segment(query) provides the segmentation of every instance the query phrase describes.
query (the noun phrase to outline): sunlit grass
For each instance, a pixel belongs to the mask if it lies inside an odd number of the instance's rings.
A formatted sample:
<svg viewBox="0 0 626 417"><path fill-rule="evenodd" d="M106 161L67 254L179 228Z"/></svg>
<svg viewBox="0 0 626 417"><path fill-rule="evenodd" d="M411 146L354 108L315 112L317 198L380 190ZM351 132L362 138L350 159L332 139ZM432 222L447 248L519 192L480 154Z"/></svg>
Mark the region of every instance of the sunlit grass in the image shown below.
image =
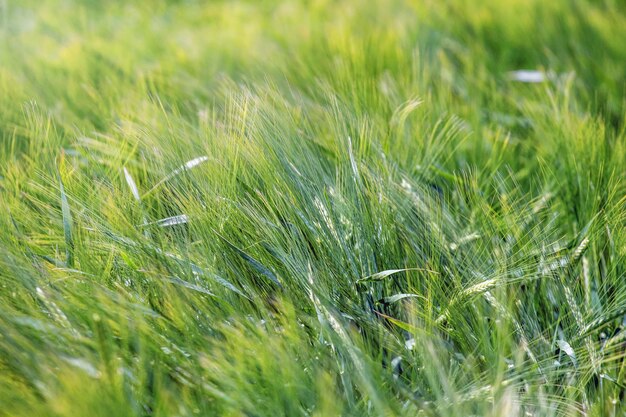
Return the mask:
<svg viewBox="0 0 626 417"><path fill-rule="evenodd" d="M0 3L0 415L13 416L416 416L621 416L626 392L625 332L626 314L625 143L626 8L618 1L292 1L25 1Z"/></svg>

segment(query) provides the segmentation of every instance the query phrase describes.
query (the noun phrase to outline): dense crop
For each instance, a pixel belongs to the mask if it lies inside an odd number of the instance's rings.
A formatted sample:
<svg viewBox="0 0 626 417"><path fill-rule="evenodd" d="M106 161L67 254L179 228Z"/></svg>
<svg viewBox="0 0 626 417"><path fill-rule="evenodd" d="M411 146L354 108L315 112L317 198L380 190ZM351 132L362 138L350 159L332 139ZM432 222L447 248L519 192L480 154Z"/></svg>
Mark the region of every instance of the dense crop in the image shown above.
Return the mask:
<svg viewBox="0 0 626 417"><path fill-rule="evenodd" d="M172 1L0 0L0 417L225 416L624 416L626 383L626 3L608 0L450 0Z"/></svg>

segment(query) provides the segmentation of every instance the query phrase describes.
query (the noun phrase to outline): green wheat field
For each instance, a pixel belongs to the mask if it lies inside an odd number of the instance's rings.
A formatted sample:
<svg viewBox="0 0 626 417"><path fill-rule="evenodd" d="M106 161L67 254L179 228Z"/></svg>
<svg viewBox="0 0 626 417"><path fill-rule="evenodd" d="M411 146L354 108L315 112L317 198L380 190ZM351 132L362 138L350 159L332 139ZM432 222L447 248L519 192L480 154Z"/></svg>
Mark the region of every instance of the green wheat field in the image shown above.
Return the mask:
<svg viewBox="0 0 626 417"><path fill-rule="evenodd" d="M626 416L626 2L619 0L237 0L0 0L0 417L241 417L424 416L461 417Z"/></svg>

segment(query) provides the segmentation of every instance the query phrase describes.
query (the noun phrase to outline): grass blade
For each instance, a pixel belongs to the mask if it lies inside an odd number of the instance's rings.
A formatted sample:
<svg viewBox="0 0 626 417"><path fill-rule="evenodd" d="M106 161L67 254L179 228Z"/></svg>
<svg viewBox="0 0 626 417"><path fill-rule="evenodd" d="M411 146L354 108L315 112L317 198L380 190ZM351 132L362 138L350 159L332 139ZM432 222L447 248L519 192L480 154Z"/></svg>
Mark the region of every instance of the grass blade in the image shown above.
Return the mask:
<svg viewBox="0 0 626 417"><path fill-rule="evenodd" d="M283 287L276 275L270 270L258 261L236 246L230 242L225 238L219 234L218 235L223 241L241 257L255 270L262 275L277 285L281 288Z"/></svg>
<svg viewBox="0 0 626 417"><path fill-rule="evenodd" d="M208 156L200 156L188 161L184 164L171 172L157 183L148 191L141 197L144 197L150 194L161 185L176 176L183 172L190 170L195 167L209 160Z"/></svg>
<svg viewBox="0 0 626 417"><path fill-rule="evenodd" d="M165 227L188 223L189 217L185 214L181 214L183 215L178 215L158 220L154 222L146 223L142 224L142 226L155 225L162 227Z"/></svg>
<svg viewBox="0 0 626 417"><path fill-rule="evenodd" d="M126 181L135 199L139 202L141 202L141 199L139 191L137 186L133 178L130 173L125 166L123 169Z"/></svg>
<svg viewBox="0 0 626 417"><path fill-rule="evenodd" d="M420 271L434 273L438 272L427 269L421 268L406 268L404 269L393 269L381 271L368 276L363 278L358 279L356 282L359 283L376 281L380 281L385 279L388 277L401 272L412 271Z"/></svg>
<svg viewBox="0 0 626 417"><path fill-rule="evenodd" d="M401 293L400 294L396 294L391 296L382 298L379 302L379 303L384 304L386 305L395 303L401 300L408 298L417 298L426 299L422 296L417 294Z"/></svg>
<svg viewBox="0 0 626 417"><path fill-rule="evenodd" d="M69 204L62 180L59 180L61 199L61 204L63 223L64 236L65 240L66 248L66 263L69 268L72 268L74 264L74 244L72 230L72 218Z"/></svg>

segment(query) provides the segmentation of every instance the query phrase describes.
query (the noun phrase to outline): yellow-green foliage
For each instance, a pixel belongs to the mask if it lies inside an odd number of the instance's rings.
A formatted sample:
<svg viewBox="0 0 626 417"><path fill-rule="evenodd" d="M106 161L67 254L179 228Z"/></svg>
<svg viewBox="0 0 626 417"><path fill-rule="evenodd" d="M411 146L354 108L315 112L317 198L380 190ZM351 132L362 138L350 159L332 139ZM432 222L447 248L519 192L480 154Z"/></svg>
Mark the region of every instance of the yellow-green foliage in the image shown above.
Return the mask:
<svg viewBox="0 0 626 417"><path fill-rule="evenodd" d="M626 391L625 333L626 317L626 88L626 3L615 0L413 0L203 1L199 0L0 0L0 417L149 416L623 416Z"/></svg>

